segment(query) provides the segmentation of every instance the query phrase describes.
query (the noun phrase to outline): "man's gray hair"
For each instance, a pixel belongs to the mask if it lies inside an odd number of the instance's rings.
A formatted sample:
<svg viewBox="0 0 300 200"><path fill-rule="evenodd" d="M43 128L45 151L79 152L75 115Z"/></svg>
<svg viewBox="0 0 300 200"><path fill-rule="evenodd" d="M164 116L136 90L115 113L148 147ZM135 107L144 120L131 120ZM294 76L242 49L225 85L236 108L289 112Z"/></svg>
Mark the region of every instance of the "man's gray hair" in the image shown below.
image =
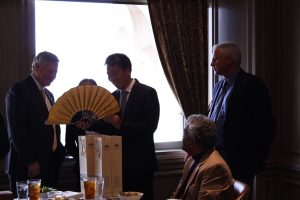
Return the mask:
<svg viewBox="0 0 300 200"><path fill-rule="evenodd" d="M33 70L36 66L36 64L42 65L46 62L57 62L58 64L59 60L58 58L55 54L45 51L40 53L33 59L32 68Z"/></svg>
<svg viewBox="0 0 300 200"><path fill-rule="evenodd" d="M216 127L215 123L206 116L201 114L194 114L190 116L189 116L186 121L186 126L184 132L186 134L191 138L193 138L195 142L199 144L208 149L213 147L215 143L216 137Z"/></svg>
<svg viewBox="0 0 300 200"><path fill-rule="evenodd" d="M224 57L228 56L232 57L235 63L239 66L240 66L241 62L241 53L239 48L238 45L232 42L224 42L213 46L213 51L215 51L215 49L221 49L222 53L222 54Z"/></svg>

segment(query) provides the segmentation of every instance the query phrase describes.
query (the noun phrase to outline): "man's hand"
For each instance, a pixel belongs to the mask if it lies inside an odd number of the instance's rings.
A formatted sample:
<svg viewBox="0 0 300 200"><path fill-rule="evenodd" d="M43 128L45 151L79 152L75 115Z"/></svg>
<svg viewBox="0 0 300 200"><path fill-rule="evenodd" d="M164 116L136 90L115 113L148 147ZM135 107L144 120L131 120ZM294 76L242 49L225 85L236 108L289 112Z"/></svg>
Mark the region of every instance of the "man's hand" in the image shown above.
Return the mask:
<svg viewBox="0 0 300 200"><path fill-rule="evenodd" d="M76 122L76 127L77 127L83 130L86 130L92 126L93 122L91 119L87 118L83 118L79 120Z"/></svg>
<svg viewBox="0 0 300 200"><path fill-rule="evenodd" d="M32 163L27 166L28 168L28 177L35 177L39 175L40 173L40 167L39 162L36 162Z"/></svg>
<svg viewBox="0 0 300 200"><path fill-rule="evenodd" d="M112 115L108 116L102 119L104 120L104 121L113 125L116 129L120 129L121 124L121 120L119 116L117 115Z"/></svg>

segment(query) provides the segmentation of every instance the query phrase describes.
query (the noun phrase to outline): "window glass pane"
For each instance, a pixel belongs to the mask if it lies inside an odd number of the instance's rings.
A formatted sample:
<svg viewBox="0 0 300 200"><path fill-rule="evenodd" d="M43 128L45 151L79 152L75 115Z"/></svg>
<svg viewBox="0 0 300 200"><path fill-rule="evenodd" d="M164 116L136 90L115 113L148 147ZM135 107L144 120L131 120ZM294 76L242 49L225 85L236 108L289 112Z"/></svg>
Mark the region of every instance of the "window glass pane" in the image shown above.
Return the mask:
<svg viewBox="0 0 300 200"><path fill-rule="evenodd" d="M182 136L183 120L180 108L167 82L162 69L157 52L151 26L147 5L110 4L108 3L88 3L53 1L36 1L36 52L47 51L55 53L60 59L59 67L56 79L49 88L57 98L69 89L78 85L79 81L85 78L93 78L98 84L112 92L116 88L107 80L106 67L104 64L105 59L109 54L116 53L123 53L129 56L133 64L132 77L137 79L141 82L153 87L157 90L161 108L161 114L158 128L154 136L155 142L161 142L180 141ZM64 133L62 133L62 142L64 142ZM65 127L61 126L63 132Z"/></svg>

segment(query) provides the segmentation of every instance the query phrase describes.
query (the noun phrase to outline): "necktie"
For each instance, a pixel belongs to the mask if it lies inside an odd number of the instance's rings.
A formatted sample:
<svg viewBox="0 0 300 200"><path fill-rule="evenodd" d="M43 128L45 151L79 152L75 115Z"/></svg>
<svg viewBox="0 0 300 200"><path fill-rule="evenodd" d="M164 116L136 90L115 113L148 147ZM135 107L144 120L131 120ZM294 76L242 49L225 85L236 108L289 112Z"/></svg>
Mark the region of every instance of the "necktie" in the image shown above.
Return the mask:
<svg viewBox="0 0 300 200"><path fill-rule="evenodd" d="M52 107L52 106L48 98L44 89L42 89L41 92L44 99L46 105L48 109L49 112L50 110ZM52 148L53 152L56 150L57 146L57 141L56 128L54 124L53 126L53 131L54 131L53 133L54 135Z"/></svg>
<svg viewBox="0 0 300 200"><path fill-rule="evenodd" d="M122 90L121 93L121 104L120 102L121 106L120 104L121 110L121 116L123 117L125 112L127 101L127 96L129 92L124 90Z"/></svg>
<svg viewBox="0 0 300 200"><path fill-rule="evenodd" d="M209 116L212 120L216 121L218 118L220 114L224 98L228 88L228 84L227 81L224 80L223 86L222 87L217 96L217 98L212 109L209 114Z"/></svg>

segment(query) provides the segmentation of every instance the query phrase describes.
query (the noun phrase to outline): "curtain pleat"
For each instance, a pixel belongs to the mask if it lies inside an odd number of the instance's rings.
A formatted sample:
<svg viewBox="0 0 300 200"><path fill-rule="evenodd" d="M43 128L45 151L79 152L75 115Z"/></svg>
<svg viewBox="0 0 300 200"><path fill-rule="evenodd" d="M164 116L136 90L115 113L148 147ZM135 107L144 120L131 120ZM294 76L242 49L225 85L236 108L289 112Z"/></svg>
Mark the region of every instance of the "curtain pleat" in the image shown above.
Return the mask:
<svg viewBox="0 0 300 200"><path fill-rule="evenodd" d="M207 5L206 0L148 0L148 4L151 21L155 39L161 63L168 82L180 105L186 117L192 114L197 113L207 114L208 102L208 61L207 57L208 52L207 29Z"/></svg>

